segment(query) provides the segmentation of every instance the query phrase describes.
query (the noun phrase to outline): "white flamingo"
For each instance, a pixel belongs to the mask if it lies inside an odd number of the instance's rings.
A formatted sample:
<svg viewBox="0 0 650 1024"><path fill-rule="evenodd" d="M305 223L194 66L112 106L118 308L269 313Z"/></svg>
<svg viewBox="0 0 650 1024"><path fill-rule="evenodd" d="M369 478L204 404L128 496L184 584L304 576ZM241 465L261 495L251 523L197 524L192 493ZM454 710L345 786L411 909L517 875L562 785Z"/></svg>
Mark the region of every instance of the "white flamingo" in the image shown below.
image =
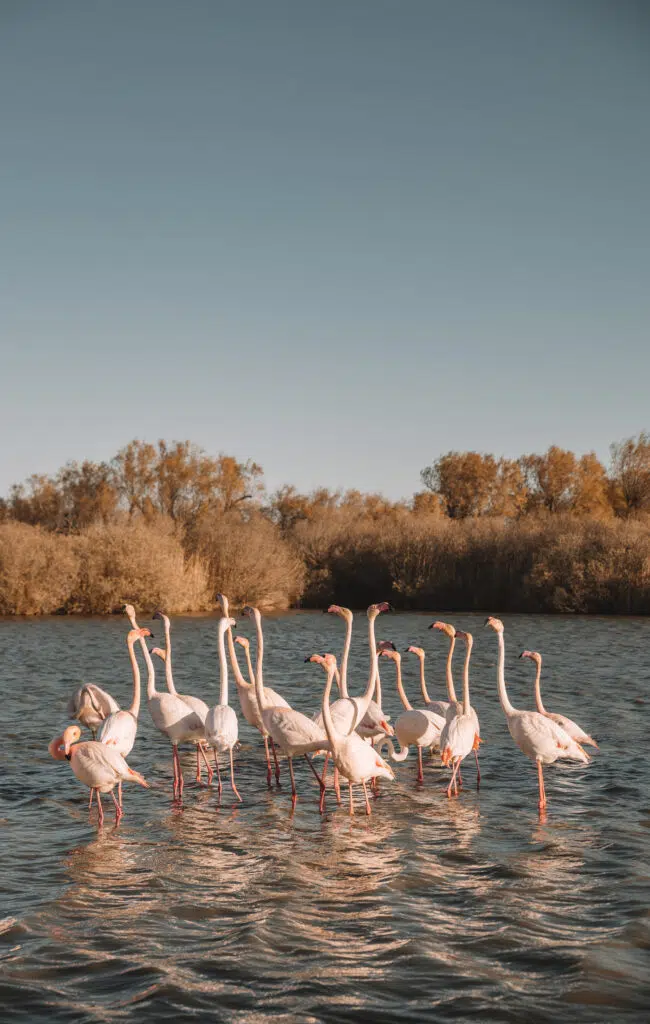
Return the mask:
<svg viewBox="0 0 650 1024"><path fill-rule="evenodd" d="M469 664L473 643L473 637L468 633L461 631L455 631L455 639L464 639L466 643L466 653L463 672L463 701L459 703L450 703L446 715L446 724L442 731L440 739L440 750L444 752L447 742L449 729L453 721L467 714L472 720L474 729L472 750L474 751L477 771L477 790L480 786L481 777L478 756L479 745L482 741L480 735L480 726L476 709L468 703L469 710L465 711L465 691L469 692ZM456 778L462 785L462 779L459 760L458 766L454 770L453 775L454 783L456 786ZM462 760L467 755L463 755Z"/></svg>
<svg viewBox="0 0 650 1024"><path fill-rule="evenodd" d="M422 748L439 747L440 734L445 722L442 717L426 709L414 709L410 703L403 687L401 671L401 654L392 646L385 645L380 652L380 656L390 658L395 662L397 690L405 710L394 723L395 734L400 744L400 751L396 752L392 742L382 740L380 746L387 742L393 759L397 761L404 761L408 755L409 746L415 743L418 753L418 784L424 781L422 757Z"/></svg>
<svg viewBox="0 0 650 1024"><path fill-rule="evenodd" d="M268 690L263 684L262 672L263 656L263 638L261 630L258 635L258 654L255 677L255 692L264 730L280 748L288 759L292 791L292 803L295 807L297 796L293 766L293 757L304 756L319 785L321 796L321 808L323 799L324 786L308 754L320 750L327 750L329 746L327 736L323 730L319 729L312 719L293 708L269 704L266 695ZM243 614L255 618L256 609L246 605L243 610Z"/></svg>
<svg viewBox="0 0 650 1024"><path fill-rule="evenodd" d="M596 741L571 719L561 714L547 712L542 702L540 683L542 660L542 655L538 652L525 650L521 653L520 658L527 658L533 661L536 665L535 693L536 705L538 711L558 724L575 740L582 745L591 745L598 749Z"/></svg>
<svg viewBox="0 0 650 1024"><path fill-rule="evenodd" d="M390 767L372 746L363 741L354 731L343 735L339 733L329 709L329 701L332 684L336 673L336 659L331 655L314 655L308 660L321 664L327 671L327 680L322 701L322 714L331 754L338 772L349 783L349 814L354 815L352 786L357 783L363 786L367 816L371 813L366 784L369 779L380 777L394 779L394 773Z"/></svg>
<svg viewBox="0 0 650 1024"><path fill-rule="evenodd" d="M470 703L469 686L469 664L473 642L472 634L462 631L456 631L456 638L463 638L466 644L466 653L463 678L463 698L461 714L453 714L446 721L440 736L440 746L443 765L453 765L452 776L447 791L447 796L451 797L452 788L458 794L456 778L461 762L473 749L477 749L480 739L477 728L478 719Z"/></svg>
<svg viewBox="0 0 650 1024"><path fill-rule="evenodd" d="M381 684L378 661L375 657L377 653L377 646L375 634L375 621L379 614L390 611L391 607L387 601L371 605L367 610L370 669L376 663L375 685L374 696L356 729L360 735L374 743L384 738L386 734L392 735L391 729L385 729L384 725L390 721L390 716L384 714L382 707L382 699Z"/></svg>
<svg viewBox="0 0 650 1024"><path fill-rule="evenodd" d="M449 699L445 714L446 721L450 721L453 716L462 714L462 702L457 699L452 673L452 660L457 634L455 627L448 623L436 621L428 628L435 628L446 634L450 641L446 664L446 682ZM477 773L477 788L479 787L481 778L478 754L478 745L474 749ZM475 716L476 729L480 744L480 726L476 712L472 708L472 712ZM460 767L457 774L458 782L462 784L462 777Z"/></svg>
<svg viewBox="0 0 650 1024"><path fill-rule="evenodd" d="M94 740L97 730L108 716L119 711L119 705L111 695L95 684L84 684L70 697L67 707L67 713L70 718L77 720L85 727L89 729Z"/></svg>
<svg viewBox="0 0 650 1024"><path fill-rule="evenodd" d="M234 781L234 768L233 749L238 740L238 722L236 713L228 702L228 673L224 637L227 630L236 625L235 619L223 617L218 623L218 642L220 673L220 688L219 703L208 711L205 722L206 742L213 747L217 774L219 798L221 798L222 786L218 757L218 753L228 753L230 760L232 790L238 800L242 800Z"/></svg>
<svg viewBox="0 0 650 1024"><path fill-rule="evenodd" d="M497 670L497 684L500 701L505 714L510 734L524 754L537 763L539 794L539 809L543 810L547 804L543 776L543 765L553 763L560 758L567 758L585 763L589 763L590 757L579 744L569 736L563 728L539 712L518 710L513 707L507 695L504 673L505 650L504 639L504 627L502 621L494 617L489 617L485 624L497 633L499 648Z"/></svg>
<svg viewBox="0 0 650 1024"><path fill-rule="evenodd" d="M209 709L207 703L200 698L190 695L179 694L175 686L172 670L172 655L169 617L158 609L151 618L162 620L165 633L165 651L154 647L153 652L165 663L165 673L166 685L169 693L176 696L192 710L204 723ZM196 747L196 780L199 784L202 778L201 765L201 758L205 764L208 775L208 785L212 782L213 770L207 759L204 742L205 736L192 741Z"/></svg>
<svg viewBox="0 0 650 1024"><path fill-rule="evenodd" d="M413 653L418 657L420 674L420 684L423 701L428 709L444 718L449 707L449 701L435 700L431 700L426 683L424 666L425 652L423 648L411 644L406 650L406 653Z"/></svg>
<svg viewBox="0 0 650 1024"><path fill-rule="evenodd" d="M100 794L110 792L116 809L116 825L123 814L121 803L117 801L113 792L115 785L126 781L135 782L148 789L148 784L142 775L130 768L116 748L94 741L79 742L82 733L78 725L71 725L66 728L61 736L56 737L49 745L49 752L55 760L69 760L73 773L84 784L96 792L98 805L98 822L100 827L103 823L104 817Z"/></svg>
<svg viewBox="0 0 650 1024"><path fill-rule="evenodd" d="M196 743L204 738L204 724L200 717L176 694L157 691L155 684L155 671L150 654L145 644L143 650L148 671L147 692L149 710L155 727L168 738L172 747L173 773L173 795L175 800L182 800L184 783L177 745L189 742Z"/></svg>

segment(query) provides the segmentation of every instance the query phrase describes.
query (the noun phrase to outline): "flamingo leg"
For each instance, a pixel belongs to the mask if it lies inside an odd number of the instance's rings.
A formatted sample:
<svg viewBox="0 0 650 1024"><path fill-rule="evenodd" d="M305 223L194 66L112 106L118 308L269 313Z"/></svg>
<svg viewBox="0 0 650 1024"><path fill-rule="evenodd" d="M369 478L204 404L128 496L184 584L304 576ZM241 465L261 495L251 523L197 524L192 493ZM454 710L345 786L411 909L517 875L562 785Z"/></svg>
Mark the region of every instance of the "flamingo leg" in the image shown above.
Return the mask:
<svg viewBox="0 0 650 1024"><path fill-rule="evenodd" d="M418 745L418 768L417 783L424 783L423 767L422 756L422 747Z"/></svg>
<svg viewBox="0 0 650 1024"><path fill-rule="evenodd" d="M113 800L116 810L115 825L119 824L119 822L123 814L121 803L116 798L113 791L111 789L111 796Z"/></svg>
<svg viewBox="0 0 650 1024"><path fill-rule="evenodd" d="M196 782L199 783L201 782L201 774L200 751L200 743L197 743L196 748Z"/></svg>
<svg viewBox="0 0 650 1024"><path fill-rule="evenodd" d="M92 807L95 791L92 787L90 790L90 794L88 806L88 810L90 811Z"/></svg>
<svg viewBox="0 0 650 1024"><path fill-rule="evenodd" d="M341 793L340 788L339 773L337 768L335 766L334 773L334 786L338 805L341 806Z"/></svg>
<svg viewBox="0 0 650 1024"><path fill-rule="evenodd" d="M215 764L217 777L218 791L219 801L221 800L222 788L222 783L217 751L216 748L213 748Z"/></svg>
<svg viewBox="0 0 650 1024"><path fill-rule="evenodd" d="M214 773L212 768L209 763L204 745L201 742L197 747L197 752L200 751L201 755L205 764L208 776L208 785L211 785Z"/></svg>
<svg viewBox="0 0 650 1024"><path fill-rule="evenodd" d="M354 811L353 797L352 788L352 784L353 783L349 782L349 812L350 816L354 816L355 812Z"/></svg>
<svg viewBox="0 0 650 1024"><path fill-rule="evenodd" d="M542 763L538 759L537 763L538 771L539 797L539 809L542 810L546 807L547 803L544 784Z"/></svg>
<svg viewBox="0 0 650 1024"><path fill-rule="evenodd" d="M474 754L475 752L475 757L477 773L477 791L480 786L481 776L479 763L478 752L475 748Z"/></svg>
<svg viewBox="0 0 650 1024"><path fill-rule="evenodd" d="M362 781L362 784L364 792L366 808L366 814L369 815L371 814L371 809L369 801L368 794L365 781Z"/></svg>
<svg viewBox="0 0 650 1024"><path fill-rule="evenodd" d="M274 761L276 784L280 787L280 768L278 760L276 747L274 742L271 737L270 743Z"/></svg>
<svg viewBox="0 0 650 1024"><path fill-rule="evenodd" d="M118 800L120 808L122 807L123 800L122 799L122 784L121 780L118 784Z"/></svg>
<svg viewBox="0 0 650 1024"><path fill-rule="evenodd" d="M319 810L322 814L324 810L325 804L325 790L329 756L329 752L326 752L323 771L321 782L321 790L319 806Z"/></svg>
<svg viewBox="0 0 650 1024"><path fill-rule="evenodd" d="M100 828L103 826L104 816L100 793L97 789L96 793L98 808L98 825Z"/></svg>
<svg viewBox="0 0 650 1024"><path fill-rule="evenodd" d="M294 773L293 768L293 761L291 755L288 758L290 777L291 781L292 803L294 807L297 800L297 793L295 783Z"/></svg>
<svg viewBox="0 0 650 1024"><path fill-rule="evenodd" d="M457 781L459 788L462 788L463 783L461 769L460 771L460 766L458 769Z"/></svg>
<svg viewBox="0 0 650 1024"><path fill-rule="evenodd" d="M320 791L319 809L323 811L325 799L325 787L324 783L316 770L310 757L305 753L304 757L307 762L319 785Z"/></svg>
<svg viewBox="0 0 650 1024"><path fill-rule="evenodd" d="M270 789L272 782L272 772L270 758L269 744L267 735L263 735L267 768L267 785Z"/></svg>
<svg viewBox="0 0 650 1024"><path fill-rule="evenodd" d="M456 778L458 770L459 770L460 760L457 760L454 766L448 788L447 789L447 795L450 799L452 794L451 792L453 786L454 787L455 795L458 795L458 789L456 785Z"/></svg>
<svg viewBox="0 0 650 1024"><path fill-rule="evenodd" d="M234 768L233 749L231 746L230 751L231 781L231 786L234 793L239 801L242 802L242 799L237 788L235 784L234 777Z"/></svg>

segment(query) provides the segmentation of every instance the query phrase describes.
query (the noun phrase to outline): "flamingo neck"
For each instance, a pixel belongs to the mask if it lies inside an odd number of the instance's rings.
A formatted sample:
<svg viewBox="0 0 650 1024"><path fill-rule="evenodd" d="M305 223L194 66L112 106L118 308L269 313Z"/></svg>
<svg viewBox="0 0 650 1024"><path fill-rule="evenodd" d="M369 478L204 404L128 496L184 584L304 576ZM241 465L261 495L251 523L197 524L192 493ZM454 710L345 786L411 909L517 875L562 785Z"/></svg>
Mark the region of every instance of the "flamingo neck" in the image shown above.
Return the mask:
<svg viewBox="0 0 650 1024"><path fill-rule="evenodd" d="M245 647L245 656L247 665L247 669L250 681L253 686L255 677L251 659L249 647Z"/></svg>
<svg viewBox="0 0 650 1024"><path fill-rule="evenodd" d="M155 685L155 668L144 638L140 638L140 642L147 667L147 693L148 699L155 697L157 693Z"/></svg>
<svg viewBox="0 0 650 1024"><path fill-rule="evenodd" d="M232 634L232 629L228 629L228 649L230 661L236 685L241 690L250 690L255 688L255 680L250 663L250 657L247 652L249 665L250 677L251 681L247 682L242 675L237 658L236 650Z"/></svg>
<svg viewBox="0 0 650 1024"><path fill-rule="evenodd" d="M452 661L455 644L455 637L451 637L449 649L446 664L446 682L449 699L451 703L457 703L457 698L454 685L452 673Z"/></svg>
<svg viewBox="0 0 650 1024"><path fill-rule="evenodd" d="M258 704L261 711L268 706L264 693L262 668L263 660L263 637L261 625L261 616L258 610L254 609L254 614L256 622L258 645L257 650L255 681L255 691Z"/></svg>
<svg viewBox="0 0 650 1024"><path fill-rule="evenodd" d="M379 674L375 628L375 623L376 613L368 616L368 633L370 653L370 672L374 679L374 698L377 705L381 710L381 683ZM372 700L372 692L370 698Z"/></svg>
<svg viewBox="0 0 650 1024"><path fill-rule="evenodd" d="M220 672L220 686L219 705L228 705L228 672L226 655L224 637L225 631L230 628L226 624L226 620L222 619L219 624L218 643L218 648Z"/></svg>
<svg viewBox="0 0 650 1024"><path fill-rule="evenodd" d="M536 667L535 692L535 697L537 710L542 714L546 714L545 708L542 701L541 692L541 686L540 682L541 676L541 669L542 665L541 660L537 660Z"/></svg>
<svg viewBox="0 0 650 1024"><path fill-rule="evenodd" d="M166 616L164 621L165 631L165 648L166 652L165 665L165 675L167 688L170 693L176 695L177 693L173 679L172 670L171 644L170 631L170 623Z"/></svg>
<svg viewBox="0 0 650 1024"><path fill-rule="evenodd" d="M464 662L463 675L463 714L468 715L471 709L469 690L469 664L471 655L472 645L468 643Z"/></svg>
<svg viewBox="0 0 650 1024"><path fill-rule="evenodd" d="M498 654L497 677L497 684L500 702L505 713L509 718L515 711L507 695L504 672L505 648L503 632L498 630L498 643L499 647Z"/></svg>
<svg viewBox="0 0 650 1024"><path fill-rule="evenodd" d="M333 665L328 665L327 670L327 678L322 700L322 713L325 729L332 751L338 749L340 745L340 741L331 716L330 707L330 695L335 673L335 669Z"/></svg>
<svg viewBox="0 0 650 1024"><path fill-rule="evenodd" d="M338 678L338 684L341 698L348 698L347 675L347 671L348 661L351 644L353 620L352 615L346 616L346 636L341 659L340 672Z"/></svg>
<svg viewBox="0 0 650 1024"><path fill-rule="evenodd" d="M399 696L405 710L409 711L413 710L404 689L402 680L401 663L400 659L395 658L396 672L396 683Z"/></svg>
<svg viewBox="0 0 650 1024"><path fill-rule="evenodd" d="M355 699L358 714L357 721L360 722L365 715L373 698L373 693L376 693L376 682L378 678L378 654L376 649L372 657L371 670L366 689L361 697ZM381 698L381 692L378 697ZM377 701L380 707L379 701Z"/></svg>
<svg viewBox="0 0 650 1024"><path fill-rule="evenodd" d="M425 704L430 704L431 702L428 692L425 679L424 660L424 656L419 656L420 678L420 684L422 696Z"/></svg>
<svg viewBox="0 0 650 1024"><path fill-rule="evenodd" d="M128 641L128 650L132 668L133 676L133 699L129 710L133 717L137 718L139 713L141 696L141 681L139 668L134 650L134 641Z"/></svg>

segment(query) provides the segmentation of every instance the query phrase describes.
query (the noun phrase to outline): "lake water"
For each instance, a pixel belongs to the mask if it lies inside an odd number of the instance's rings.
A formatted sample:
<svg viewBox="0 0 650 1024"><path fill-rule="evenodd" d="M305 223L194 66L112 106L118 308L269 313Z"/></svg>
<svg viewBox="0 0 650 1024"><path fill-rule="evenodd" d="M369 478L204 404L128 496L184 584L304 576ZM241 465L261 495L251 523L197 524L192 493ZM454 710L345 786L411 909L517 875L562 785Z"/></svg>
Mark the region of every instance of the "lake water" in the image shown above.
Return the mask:
<svg viewBox="0 0 650 1024"><path fill-rule="evenodd" d="M299 801L292 817L287 784L267 790L261 738L241 720L236 769L244 804L234 808L227 786L219 808L215 791L194 784L192 752L183 755L186 783L183 809L172 806L170 747L153 728L144 699L137 742L128 761L152 782L152 790L125 786L125 817L114 830L111 798L105 798L106 826L100 833L87 810L88 794L65 764L51 760L46 745L63 727L68 694L83 681L95 681L127 706L131 689L124 618L0 620L2 707L0 978L1 1019L35 1022L233 1021L257 1024L370 1021L605 1022L648 1019L650 1012L650 813L648 727L650 620L506 616L506 676L514 706L532 707L533 665L517 659L524 646L544 653L543 691L548 709L570 714L601 743L590 765L559 764L546 769L548 818L539 821L535 768L510 740L495 688L497 639L478 616L454 615L449 620L475 634L471 692L484 736L480 793L469 758L459 799L445 798L446 771L429 761L423 786L416 786L416 758L396 766L396 783L383 782L371 816L350 817L329 798L326 814L318 815L317 790L306 765L297 763ZM324 680L322 669L302 662L311 652L340 651L344 624L331 615L300 613L265 619L265 678L301 710L316 710ZM173 620L175 678L178 689L217 703L216 618ZM385 614L378 619L377 638L425 646L430 696L443 696L446 638L426 628L434 616ZM366 620L356 615L349 683L358 690L367 677ZM381 662L386 711L399 714L392 664ZM418 705L417 659L405 656L406 689ZM141 614L139 622L161 635L160 624ZM237 631L253 637L252 623L242 618Z"/></svg>

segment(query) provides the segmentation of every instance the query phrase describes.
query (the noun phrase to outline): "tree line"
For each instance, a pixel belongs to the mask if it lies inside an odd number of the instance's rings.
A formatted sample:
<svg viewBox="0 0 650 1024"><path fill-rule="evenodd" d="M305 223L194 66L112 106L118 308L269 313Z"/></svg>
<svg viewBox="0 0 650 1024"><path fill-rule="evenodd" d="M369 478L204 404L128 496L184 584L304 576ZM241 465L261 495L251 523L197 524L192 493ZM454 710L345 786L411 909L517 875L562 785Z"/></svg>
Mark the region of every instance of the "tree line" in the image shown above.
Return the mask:
<svg viewBox="0 0 650 1024"><path fill-rule="evenodd" d="M112 611L127 599L142 606L161 605L174 612L211 610L216 592L227 591L235 603L253 601L264 607L318 606L334 599L359 608L383 595L402 608L650 613L650 435L644 432L612 445L610 466L604 467L593 452L580 456L556 446L515 460L482 453L449 451L421 471L422 488L406 501L391 501L380 494L318 489L306 495L289 484L269 494L264 487L262 467L225 455L211 456L189 441L131 441L108 462L70 462L52 476L33 475L0 500L0 614Z"/></svg>

